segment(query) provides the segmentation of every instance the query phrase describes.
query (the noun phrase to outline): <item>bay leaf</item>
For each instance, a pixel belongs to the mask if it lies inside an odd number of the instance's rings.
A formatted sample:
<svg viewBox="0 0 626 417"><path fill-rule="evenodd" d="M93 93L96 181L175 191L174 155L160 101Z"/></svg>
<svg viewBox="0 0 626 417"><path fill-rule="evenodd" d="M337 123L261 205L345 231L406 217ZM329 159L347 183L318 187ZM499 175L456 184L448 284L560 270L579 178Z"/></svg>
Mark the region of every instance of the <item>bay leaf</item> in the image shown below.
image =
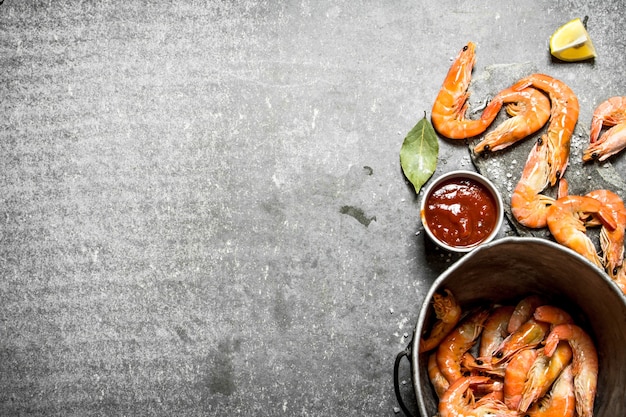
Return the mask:
<svg viewBox="0 0 626 417"><path fill-rule="evenodd" d="M413 185L417 194L433 174L436 169L439 151L439 144L438 137L431 123L425 115L406 136L403 142L400 152L400 158L401 166L406 177Z"/></svg>

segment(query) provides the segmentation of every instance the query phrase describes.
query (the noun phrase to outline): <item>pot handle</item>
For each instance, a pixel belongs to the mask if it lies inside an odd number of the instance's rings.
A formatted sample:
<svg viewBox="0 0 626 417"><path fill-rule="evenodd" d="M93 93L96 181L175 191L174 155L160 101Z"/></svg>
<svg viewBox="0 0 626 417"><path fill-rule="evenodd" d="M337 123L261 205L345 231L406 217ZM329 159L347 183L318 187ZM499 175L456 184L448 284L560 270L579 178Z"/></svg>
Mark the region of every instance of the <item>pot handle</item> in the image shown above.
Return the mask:
<svg viewBox="0 0 626 417"><path fill-rule="evenodd" d="M410 363L411 369L411 376L412 372L413 365L410 360L411 358L413 340L411 340L405 349L397 354L396 357L394 367L394 387L396 398L400 407L404 414L408 417L413 417L413 413L409 411L402 398L400 390L399 375L399 366L403 357L407 357ZM419 414L415 417L421 417Z"/></svg>

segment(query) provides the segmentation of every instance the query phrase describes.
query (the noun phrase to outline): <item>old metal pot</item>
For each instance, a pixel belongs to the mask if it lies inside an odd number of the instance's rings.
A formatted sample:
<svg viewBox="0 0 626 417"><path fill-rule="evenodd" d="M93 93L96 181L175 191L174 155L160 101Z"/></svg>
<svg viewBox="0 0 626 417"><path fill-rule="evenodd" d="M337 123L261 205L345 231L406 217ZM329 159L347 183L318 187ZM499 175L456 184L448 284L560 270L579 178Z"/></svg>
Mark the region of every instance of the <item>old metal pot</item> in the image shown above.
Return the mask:
<svg viewBox="0 0 626 417"><path fill-rule="evenodd" d="M433 294L446 288L451 290L460 304L467 307L479 304L508 303L531 294L540 294L552 303L568 310L579 324L586 329L594 340L598 352L599 364L598 381L594 417L626 416L626 400L622 391L626 385L626 372L622 369L626 361L626 298L614 282L602 271L578 254L562 246L545 239L512 237L498 240L482 246L465 256L437 278L431 287L421 307L412 340L405 351L398 353L395 366L396 392L398 396L397 368L400 360L404 355L410 360L412 382L421 416L433 416L437 414L438 400L427 375L427 353L419 354L420 335L430 326L434 319L431 304ZM397 398L405 413L409 413L401 398Z"/></svg>

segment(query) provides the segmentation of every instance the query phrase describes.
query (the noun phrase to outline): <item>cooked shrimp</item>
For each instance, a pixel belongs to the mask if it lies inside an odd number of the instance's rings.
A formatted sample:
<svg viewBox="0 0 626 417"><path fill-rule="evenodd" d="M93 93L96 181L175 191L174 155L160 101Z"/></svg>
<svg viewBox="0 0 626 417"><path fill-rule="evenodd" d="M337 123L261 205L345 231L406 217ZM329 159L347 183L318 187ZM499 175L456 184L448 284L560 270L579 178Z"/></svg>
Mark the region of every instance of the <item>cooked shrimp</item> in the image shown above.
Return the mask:
<svg viewBox="0 0 626 417"><path fill-rule="evenodd" d="M607 207L597 200L590 197L569 195L558 199L548 208L547 224L554 239L561 244L568 247L582 255L603 270L603 264L591 240L586 234L586 228L581 220L582 217L588 214L593 214L597 215L604 225L612 229L616 226Z"/></svg>
<svg viewBox="0 0 626 417"><path fill-rule="evenodd" d="M563 324L555 327L550 333L546 339L544 348L546 355L552 356L561 340L567 340L573 352L572 367L574 378L576 405L576 409L578 417L592 417L597 386L598 366L598 359L597 352L592 339L581 327L571 324Z"/></svg>
<svg viewBox="0 0 626 417"><path fill-rule="evenodd" d="M538 355L538 350L534 349L523 349L514 355L507 364L504 376L504 402L511 410L517 410L522 399L523 390L527 375Z"/></svg>
<svg viewBox="0 0 626 417"><path fill-rule="evenodd" d="M542 322L538 322L531 318L526 322L516 331L508 336L502 343L495 352L492 359L492 363L498 363L509 360L512 356L521 350L527 348L531 348L536 346L542 342L549 329L549 324Z"/></svg>
<svg viewBox="0 0 626 417"><path fill-rule="evenodd" d="M585 162L593 160L603 161L620 152L626 147L626 122L623 122L612 127L603 134L598 141L591 144L583 153L583 161Z"/></svg>
<svg viewBox="0 0 626 417"><path fill-rule="evenodd" d="M507 329L510 319L515 309L514 306L505 305L503 306L496 307L485 322L483 330L480 338L479 353L478 351L479 357L490 357L509 333Z"/></svg>
<svg viewBox="0 0 626 417"><path fill-rule="evenodd" d="M433 326L427 339L421 339L419 347L419 352L425 352L436 348L447 335L452 331L459 321L461 316L461 308L456 301L451 291L445 288L445 294L434 293L433 298L433 306L437 320Z"/></svg>
<svg viewBox="0 0 626 417"><path fill-rule="evenodd" d="M489 356L482 358L475 358L470 352L466 352L463 356L461 362L462 368L474 375L481 375L486 374L499 377L504 377L506 367L506 363L492 363L491 356Z"/></svg>
<svg viewBox="0 0 626 417"><path fill-rule="evenodd" d="M440 370L451 384L462 376L461 365L462 357L475 343L480 335L483 325L489 314L489 311L485 309L480 309L473 312L458 325L440 344L437 351L437 363Z"/></svg>
<svg viewBox="0 0 626 417"><path fill-rule="evenodd" d="M502 106L502 102L498 100L492 100L483 111L479 119L474 120L464 117L468 107L468 90L471 80L472 72L475 62L475 43L469 42L459 53L450 68L439 92L432 109L431 116L433 126L439 134L452 139L464 139L476 136L484 132L494 120Z"/></svg>
<svg viewBox="0 0 626 417"><path fill-rule="evenodd" d="M568 164L571 138L579 116L579 103L576 96L569 86L561 81L547 75L535 73L520 80L510 88L519 91L531 86L546 92L550 96L551 106L551 114L547 133L543 136L549 150L548 155L550 163L550 184L554 185L564 174Z"/></svg>
<svg viewBox="0 0 626 417"><path fill-rule="evenodd" d="M533 313L533 316L535 320L549 323L553 326L560 324L573 324L574 321L570 314L564 310L558 307L550 305L542 305L537 307Z"/></svg>
<svg viewBox="0 0 626 417"><path fill-rule="evenodd" d="M618 267L622 266L624 254L624 239L626 227L626 208L621 198L615 193L605 189L592 191L586 195L603 203L610 211L616 226L613 230L609 230L607 227L603 226L600 233L600 243L603 255L603 260L607 273L613 278L616 276Z"/></svg>
<svg viewBox="0 0 626 417"><path fill-rule="evenodd" d="M544 299L538 295L530 295L523 298L517 303L513 312L510 318L507 330L510 333L517 331L521 325L528 321L532 316L537 307L545 304Z"/></svg>
<svg viewBox="0 0 626 417"><path fill-rule="evenodd" d="M474 389L475 396L480 398L481 400L486 401L489 399L498 401L503 402L504 398L504 384L502 380L498 380L492 379L491 381L484 384L477 384Z"/></svg>
<svg viewBox="0 0 626 417"><path fill-rule="evenodd" d="M507 113L512 117L506 120L494 129L486 134L483 140L474 147L474 152L479 154L486 151L496 151L501 150L527 137L536 132L543 127L550 117L550 101L544 94L533 88L527 88L520 91L509 89L501 91L493 100L501 100L506 106Z"/></svg>
<svg viewBox="0 0 626 417"><path fill-rule="evenodd" d="M504 417L519 417L519 413L508 408L504 403L491 397L483 397L476 402L470 386L489 383L490 378L481 376L470 376L460 378L452 384L441 399L439 403L438 409L440 417L456 417L460 416L475 417L497 416Z"/></svg>
<svg viewBox="0 0 626 417"><path fill-rule="evenodd" d="M436 358L436 352L434 352L429 355L428 362L428 373L430 381L434 388L438 398L441 398L449 386L449 382L439 369Z"/></svg>
<svg viewBox="0 0 626 417"><path fill-rule="evenodd" d="M572 350L567 342L560 342L552 356L548 357L541 348L539 353L532 365L527 375L518 409L525 412L533 403L544 396L563 370L570 362L572 358Z"/></svg>
<svg viewBox="0 0 626 417"><path fill-rule="evenodd" d="M590 143L593 144L597 140L600 135L601 130L603 126L613 126L625 121L626 121L626 96L615 96L606 100L596 107L592 117L590 133Z"/></svg>
<svg viewBox="0 0 626 417"><path fill-rule="evenodd" d="M515 408L521 411L526 411L529 407L536 399L535 393L538 389L538 386L543 387L545 380L545 375L549 366L550 358L543 353L543 348L534 350L536 354L526 369L526 373L518 389L518 400Z"/></svg>
<svg viewBox="0 0 626 417"><path fill-rule="evenodd" d="M511 211L517 221L524 226L531 228L542 228L546 226L547 222L547 214L549 206L553 203L554 199L540 193L549 185L550 165L548 158L548 147L540 137L535 146L532 148L522 172L521 177L514 190L510 200Z"/></svg>
<svg viewBox="0 0 626 417"><path fill-rule="evenodd" d="M549 394L538 402L528 410L527 416L531 417L574 417L576 401L573 374L571 365L568 365L559 376L552 387Z"/></svg>

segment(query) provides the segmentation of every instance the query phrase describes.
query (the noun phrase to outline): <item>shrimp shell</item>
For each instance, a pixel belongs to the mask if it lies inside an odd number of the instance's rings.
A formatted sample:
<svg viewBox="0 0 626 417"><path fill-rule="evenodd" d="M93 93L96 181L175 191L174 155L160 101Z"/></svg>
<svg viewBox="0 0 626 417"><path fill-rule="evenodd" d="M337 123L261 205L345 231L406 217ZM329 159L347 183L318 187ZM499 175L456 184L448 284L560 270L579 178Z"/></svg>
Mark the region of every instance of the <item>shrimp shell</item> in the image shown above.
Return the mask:
<svg viewBox="0 0 626 417"><path fill-rule="evenodd" d="M547 224L547 217L548 209L554 201L553 198L540 193L549 185L550 167L548 154L549 148L540 138L531 150L524 167L521 177L516 186L512 194L510 202L511 211L516 220L521 224L530 228L544 228Z"/></svg>
<svg viewBox="0 0 626 417"><path fill-rule="evenodd" d="M461 308L456 301L451 291L445 288L445 295L435 293L433 296L433 307L438 320L435 322L428 338L420 340L419 351L421 353L435 349L448 334L452 331L459 321L461 316Z"/></svg>
<svg viewBox="0 0 626 417"><path fill-rule="evenodd" d="M518 330L521 325L530 319L537 307L538 307L546 303L540 295L529 295L520 300L516 305L512 314L509 320L508 328L507 329L510 334Z"/></svg>
<svg viewBox="0 0 626 417"><path fill-rule="evenodd" d="M515 354L507 364L504 376L504 402L511 410L517 410L521 401L527 375L538 355L538 350L534 349L523 349Z"/></svg>
<svg viewBox="0 0 626 417"><path fill-rule="evenodd" d="M579 112L579 105L578 98L570 87L561 81L545 74L536 73L523 78L513 85L511 89L519 91L531 86L546 92L550 96L551 106L551 112L549 125L546 133L543 137L549 148L550 174L549 180L551 185L555 185L564 174L569 160L571 138L578 120Z"/></svg>
<svg viewBox="0 0 626 417"><path fill-rule="evenodd" d="M506 337L509 333L507 329L511 317L515 310L515 306L497 306L486 321L480 338L479 357L485 357L492 356L494 352Z"/></svg>
<svg viewBox="0 0 626 417"><path fill-rule="evenodd" d="M507 337L493 355L492 362L494 363L500 363L503 361L507 361L520 350L534 347L541 343L549 330L549 324L542 322L538 322L531 318L516 331Z"/></svg>
<svg viewBox="0 0 626 417"><path fill-rule="evenodd" d="M561 340L567 340L573 352L573 356L572 360L575 390L576 404L576 409L578 417L592 417L597 386L598 368L598 355L592 339L581 327L573 324L562 324L555 327L550 333L546 339L545 344L545 351L548 356L552 356Z"/></svg>
<svg viewBox="0 0 626 417"><path fill-rule="evenodd" d="M431 115L433 126L438 133L451 139L464 139L476 136L484 132L494 120L502 106L502 100L492 100L484 109L479 119L474 120L464 117L468 107L469 89L472 71L476 60L475 53L476 44L469 42L458 54L451 66L446 76L432 108Z"/></svg>
<svg viewBox="0 0 626 417"><path fill-rule="evenodd" d="M573 372L569 364L558 377L548 395L544 397L528 410L527 417L574 417L576 408L576 403Z"/></svg>
<svg viewBox="0 0 626 417"><path fill-rule="evenodd" d="M525 411L535 402L545 395L566 366L571 362L572 356L572 351L569 345L565 342L560 342L552 356L548 357L543 350L539 350L539 353L528 372L524 385L519 408L521 411Z"/></svg>
<svg viewBox="0 0 626 417"><path fill-rule="evenodd" d="M489 416L510 417L520 417L517 411L511 410L501 401L490 396L474 401L474 396L470 387L482 384L486 384L490 382L490 378L481 376L469 376L467 377L462 377L453 383L441 399L439 403L438 409L440 417L457 417L461 416L474 417L485 417Z"/></svg>
<svg viewBox="0 0 626 417"><path fill-rule="evenodd" d="M451 383L463 376L461 363L464 354L473 346L480 335L483 325L489 314L489 310L485 309L479 309L472 313L466 318L442 341L437 350L437 363L441 372L445 375L446 379Z"/></svg>
<svg viewBox="0 0 626 417"><path fill-rule="evenodd" d="M579 253L600 268L604 269L602 262L591 240L586 234L586 228L581 218L587 214L595 214L600 218L603 224L613 230L616 225L608 208L599 201L590 197L569 195L558 199L549 207L548 212L547 221L550 232L557 242Z"/></svg>
<svg viewBox="0 0 626 417"><path fill-rule="evenodd" d="M502 91L493 99L502 101L506 105L506 111L511 117L503 122L493 130L486 134L483 140L474 147L474 152L479 154L488 151L494 152L504 149L536 132L544 126L550 117L550 101L543 93L533 88L527 88L519 91L508 89Z"/></svg>
<svg viewBox="0 0 626 417"><path fill-rule="evenodd" d="M613 126L625 121L626 121L626 96L616 96L608 99L598 105L594 111L591 122L590 137L590 143L593 144L598 138L603 126Z"/></svg>
<svg viewBox="0 0 626 417"><path fill-rule="evenodd" d="M607 273L614 279L617 274L617 269L623 264L626 221L626 208L621 198L614 192L607 190L594 190L587 194L587 196L594 198L603 203L610 211L616 226L613 230L609 230L606 226L602 226L600 234L600 243L603 254L603 260Z"/></svg>
<svg viewBox="0 0 626 417"><path fill-rule="evenodd" d="M601 162L622 151L626 146L626 122L623 122L612 127L603 134L598 141L591 143L589 147L583 152L583 161L586 162L593 160L597 160Z"/></svg>

